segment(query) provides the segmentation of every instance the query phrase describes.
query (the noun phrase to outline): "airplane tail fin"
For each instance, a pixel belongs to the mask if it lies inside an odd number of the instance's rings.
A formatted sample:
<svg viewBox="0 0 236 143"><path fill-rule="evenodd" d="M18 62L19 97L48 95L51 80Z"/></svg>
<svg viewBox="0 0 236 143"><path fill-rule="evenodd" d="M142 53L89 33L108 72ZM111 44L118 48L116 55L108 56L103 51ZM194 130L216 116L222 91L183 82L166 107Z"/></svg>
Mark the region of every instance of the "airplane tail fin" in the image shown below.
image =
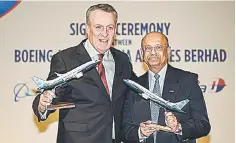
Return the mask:
<svg viewBox="0 0 236 143"><path fill-rule="evenodd" d="M186 100L183 100L179 102L175 103L175 105L178 109L182 109L189 101L189 99L184 99Z"/></svg>
<svg viewBox="0 0 236 143"><path fill-rule="evenodd" d="M32 78L34 82L35 82L38 87L42 87L40 86L44 85L45 81L37 77L34 77Z"/></svg>

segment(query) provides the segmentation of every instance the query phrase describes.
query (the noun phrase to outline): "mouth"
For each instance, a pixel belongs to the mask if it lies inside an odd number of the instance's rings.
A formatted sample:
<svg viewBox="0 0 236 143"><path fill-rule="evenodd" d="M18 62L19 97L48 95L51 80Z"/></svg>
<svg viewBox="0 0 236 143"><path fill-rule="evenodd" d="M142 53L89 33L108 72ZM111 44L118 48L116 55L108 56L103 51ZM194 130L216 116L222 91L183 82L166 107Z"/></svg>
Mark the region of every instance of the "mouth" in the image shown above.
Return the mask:
<svg viewBox="0 0 236 143"><path fill-rule="evenodd" d="M98 40L102 43L108 43L108 40L104 39L100 39Z"/></svg>
<svg viewBox="0 0 236 143"><path fill-rule="evenodd" d="M159 58L157 57L150 57L149 60L157 60Z"/></svg>

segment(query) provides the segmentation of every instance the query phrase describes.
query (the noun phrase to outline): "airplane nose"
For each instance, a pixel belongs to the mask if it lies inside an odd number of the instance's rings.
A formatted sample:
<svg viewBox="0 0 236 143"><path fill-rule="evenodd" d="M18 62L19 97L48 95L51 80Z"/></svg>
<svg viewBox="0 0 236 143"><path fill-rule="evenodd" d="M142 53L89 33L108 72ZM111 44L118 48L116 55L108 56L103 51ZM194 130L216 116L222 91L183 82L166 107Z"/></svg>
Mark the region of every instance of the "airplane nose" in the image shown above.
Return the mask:
<svg viewBox="0 0 236 143"><path fill-rule="evenodd" d="M123 79L123 82L127 85L128 84L128 80L127 79Z"/></svg>

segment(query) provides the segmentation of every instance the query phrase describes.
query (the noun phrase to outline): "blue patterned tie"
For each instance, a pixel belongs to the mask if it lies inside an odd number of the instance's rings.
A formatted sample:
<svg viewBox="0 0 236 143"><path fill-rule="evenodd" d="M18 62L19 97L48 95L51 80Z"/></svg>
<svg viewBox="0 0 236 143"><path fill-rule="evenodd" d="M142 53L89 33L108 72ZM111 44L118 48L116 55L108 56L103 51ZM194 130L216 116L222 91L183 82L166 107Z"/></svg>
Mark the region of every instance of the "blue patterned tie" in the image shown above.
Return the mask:
<svg viewBox="0 0 236 143"><path fill-rule="evenodd" d="M150 100L150 102L151 116L152 122L158 123L159 111L159 106L157 106L154 102ZM156 80L155 81L154 87L153 89L153 93L157 94L156 95L161 97L161 94L159 82L159 77L161 77L157 74L154 75L154 76ZM154 132L153 135L154 139L154 143L156 143L156 132Z"/></svg>

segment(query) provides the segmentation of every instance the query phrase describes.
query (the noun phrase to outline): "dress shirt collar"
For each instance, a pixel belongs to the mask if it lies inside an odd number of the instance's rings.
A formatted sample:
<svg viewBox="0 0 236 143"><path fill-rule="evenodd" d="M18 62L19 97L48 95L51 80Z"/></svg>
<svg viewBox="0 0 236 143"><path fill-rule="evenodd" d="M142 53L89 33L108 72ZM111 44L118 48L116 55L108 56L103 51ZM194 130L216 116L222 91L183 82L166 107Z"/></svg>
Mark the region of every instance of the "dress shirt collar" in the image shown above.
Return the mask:
<svg viewBox="0 0 236 143"><path fill-rule="evenodd" d="M97 57L98 54L100 54L93 46L89 40L90 39L87 39L84 44L85 48L87 51L89 55L92 59L96 57ZM103 61L106 60L104 61L109 60L110 60L112 55L111 54L110 50L109 50L105 52L103 57Z"/></svg>

